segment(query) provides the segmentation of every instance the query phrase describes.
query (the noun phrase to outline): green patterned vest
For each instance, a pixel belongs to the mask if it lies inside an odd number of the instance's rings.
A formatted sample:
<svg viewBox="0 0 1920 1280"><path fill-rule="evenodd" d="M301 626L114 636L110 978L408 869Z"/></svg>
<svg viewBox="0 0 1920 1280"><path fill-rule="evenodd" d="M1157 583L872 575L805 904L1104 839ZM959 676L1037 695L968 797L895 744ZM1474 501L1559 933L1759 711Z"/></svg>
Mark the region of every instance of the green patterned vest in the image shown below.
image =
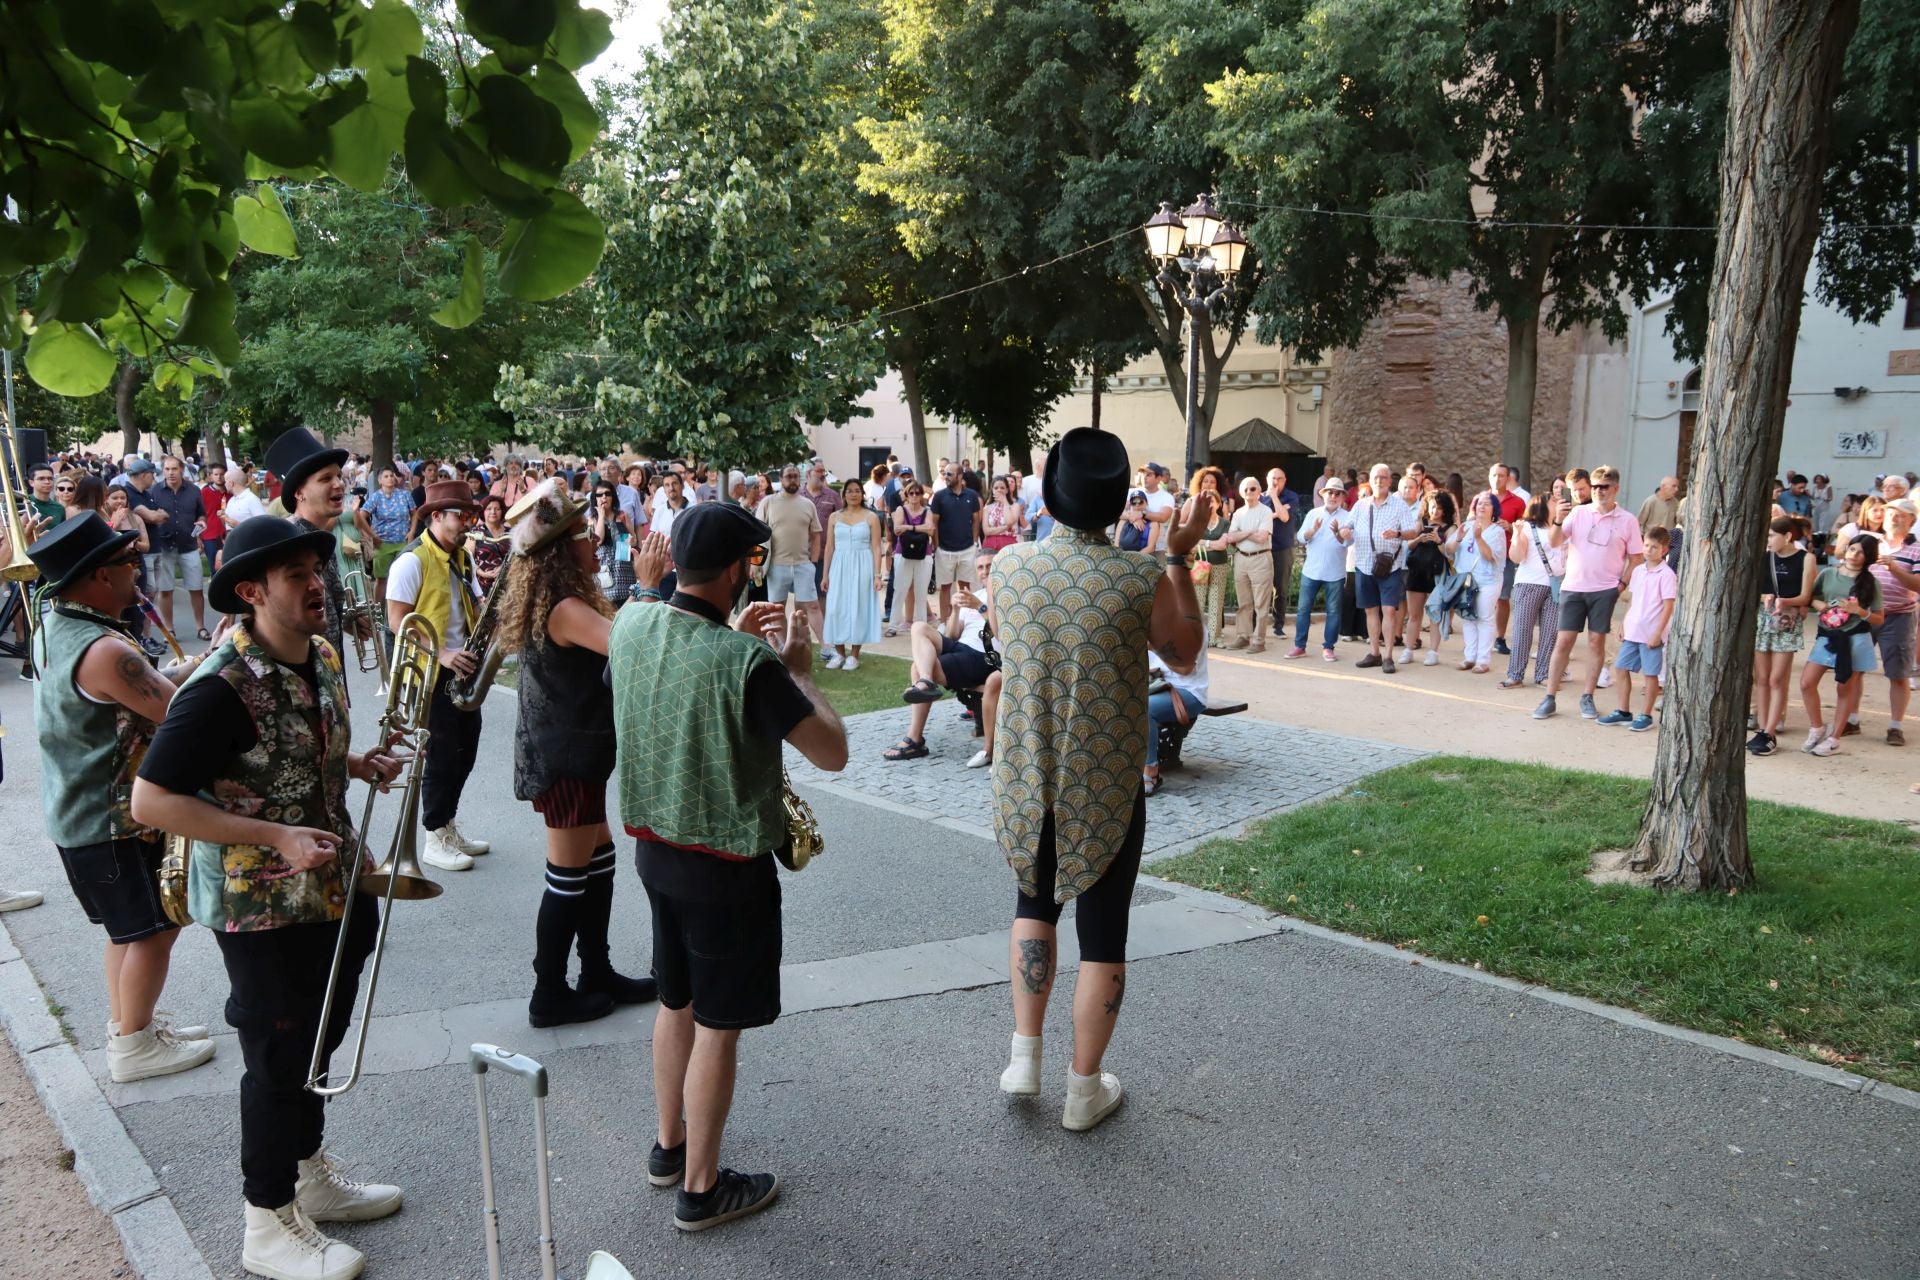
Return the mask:
<svg viewBox="0 0 1920 1280"><path fill-rule="evenodd" d="M617 740L616 767L622 820L627 827L650 829L660 840L679 845L698 845L748 858L764 855L784 845L787 838L782 792L782 745L752 733L747 720L744 690L757 666L779 660L766 642L661 604L623 607L616 616L609 644Z"/></svg>
<svg viewBox="0 0 1920 1280"><path fill-rule="evenodd" d="M344 677L337 653L322 639L313 640L315 688L256 645L242 625L200 665L188 682L224 679L239 697L258 734L253 748L231 759L226 773L203 798L227 812L270 822L327 829L341 838L341 857L310 871L294 871L272 847L194 842L189 871L189 909L196 922L218 930L237 932L340 919L344 904L343 861L359 849L345 804L350 730Z"/></svg>
<svg viewBox="0 0 1920 1280"><path fill-rule="evenodd" d="M35 661L41 675L33 690L37 734L43 757L42 788L46 832L56 846L69 849L130 837L154 840L159 834L134 822L129 808L132 783L157 726L118 702L97 703L81 693L75 679L80 659L95 642L106 636L126 637L116 620L72 602L58 602L40 620L35 640Z"/></svg>

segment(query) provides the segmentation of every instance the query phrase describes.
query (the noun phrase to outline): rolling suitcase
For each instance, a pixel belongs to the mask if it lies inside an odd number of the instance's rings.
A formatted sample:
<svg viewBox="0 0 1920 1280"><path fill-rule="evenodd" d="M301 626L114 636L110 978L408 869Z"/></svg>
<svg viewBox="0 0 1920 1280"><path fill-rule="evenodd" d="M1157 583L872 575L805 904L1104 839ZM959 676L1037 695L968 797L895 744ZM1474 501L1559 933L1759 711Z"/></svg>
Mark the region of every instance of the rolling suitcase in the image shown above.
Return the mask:
<svg viewBox="0 0 1920 1280"><path fill-rule="evenodd" d="M495 1198L488 1112L486 1075L490 1069L500 1069L527 1081L533 1097L542 1280L557 1280L556 1257L552 1223L545 1108L549 1080L545 1068L537 1061L491 1044L472 1044L468 1053L476 1084L482 1170L483 1214L489 1279L503 1280L498 1211ZM629 1271L612 1256L597 1250L590 1256L583 1280L634 1280Z"/></svg>

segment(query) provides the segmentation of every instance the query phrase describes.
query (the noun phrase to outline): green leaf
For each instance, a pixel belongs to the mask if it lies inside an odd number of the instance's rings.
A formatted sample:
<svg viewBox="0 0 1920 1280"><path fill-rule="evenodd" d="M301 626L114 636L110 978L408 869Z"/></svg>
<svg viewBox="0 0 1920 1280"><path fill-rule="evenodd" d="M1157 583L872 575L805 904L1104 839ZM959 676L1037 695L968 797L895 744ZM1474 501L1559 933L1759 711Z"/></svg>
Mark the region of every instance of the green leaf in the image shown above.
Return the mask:
<svg viewBox="0 0 1920 1280"><path fill-rule="evenodd" d="M552 207L552 198L532 183L508 174L463 131L447 133L444 146L451 156L490 203L510 217L523 219L535 217Z"/></svg>
<svg viewBox="0 0 1920 1280"><path fill-rule="evenodd" d="M558 62L570 70L577 71L589 64L611 44L613 37L611 16L601 10L581 7L576 0L563 0L553 33L553 45Z"/></svg>
<svg viewBox="0 0 1920 1280"><path fill-rule="evenodd" d="M371 112L378 127L381 144L389 154L401 150L404 145L406 123L414 110L405 74L376 69L365 73L364 78L368 92L367 111Z"/></svg>
<svg viewBox="0 0 1920 1280"><path fill-rule="evenodd" d="M257 85L289 89L304 87L312 78L313 72L304 56L298 32L292 23L281 18L269 8L244 27L235 52L238 68L247 79Z"/></svg>
<svg viewBox="0 0 1920 1280"><path fill-rule="evenodd" d="M323 73L333 70L339 62L339 43L336 37L332 19L326 7L312 0L299 0L288 19L302 57L314 72Z"/></svg>
<svg viewBox="0 0 1920 1280"><path fill-rule="evenodd" d="M374 0L371 8L360 12L351 23L348 37L352 50L354 65L369 71L380 69L395 73L404 72L409 58L420 54L424 46L422 29L418 17L402 0Z"/></svg>
<svg viewBox="0 0 1920 1280"><path fill-rule="evenodd" d="M526 82L517 77L497 73L479 82L478 95L483 109L473 122L484 128L491 146L506 158L556 176L568 159L571 143L559 108L536 94Z"/></svg>
<svg viewBox="0 0 1920 1280"><path fill-rule="evenodd" d="M299 256L294 229L274 188L264 184L257 188L257 195L236 197L234 204L234 216L237 223L240 241L254 251L285 258L295 258Z"/></svg>
<svg viewBox="0 0 1920 1280"><path fill-rule="evenodd" d="M465 0L460 6L470 31L491 47L500 43L523 46L540 46L554 30L557 16L556 0Z"/></svg>
<svg viewBox="0 0 1920 1280"><path fill-rule="evenodd" d="M406 62L406 78L411 102L416 111L428 114L444 121L448 110L447 90L444 75L436 65L419 57L409 57Z"/></svg>
<svg viewBox="0 0 1920 1280"><path fill-rule="evenodd" d="M231 366L240 358L240 343L235 327L236 300L232 288L223 279L193 293L186 306L177 335L178 341L202 348L223 365Z"/></svg>
<svg viewBox="0 0 1920 1280"><path fill-rule="evenodd" d="M501 246L499 279L502 288L513 297L539 302L560 296L585 279L598 263L605 246L605 230L599 219L576 197L558 189L550 194L554 204L547 212L531 219L509 224Z"/></svg>
<svg viewBox="0 0 1920 1280"><path fill-rule="evenodd" d="M153 386L160 391L174 391L183 401L191 395L196 379L194 372L182 364L171 362L161 363L154 373Z"/></svg>
<svg viewBox="0 0 1920 1280"><path fill-rule="evenodd" d="M379 190L385 182L391 157L397 147L390 144L385 136L379 106L369 103L344 116L330 131L330 151L329 170L334 177L358 191L369 193ZM404 124L400 135L404 139Z"/></svg>
<svg viewBox="0 0 1920 1280"><path fill-rule="evenodd" d="M240 139L251 152L273 165L288 168L305 168L320 159L324 149L325 135L310 127L292 107L278 97L235 98L230 105L230 117Z"/></svg>
<svg viewBox="0 0 1920 1280"><path fill-rule="evenodd" d="M39 385L57 394L73 397L89 396L103 390L111 380L117 367L115 356L90 326L51 321L38 326L29 342L26 355L27 372Z"/></svg>
<svg viewBox="0 0 1920 1280"><path fill-rule="evenodd" d="M405 154L409 180L430 203L442 209L457 208L468 204L480 196L479 188L450 152L453 136L442 118L435 117L424 111L417 111L407 122L405 134Z"/></svg>
<svg viewBox="0 0 1920 1280"><path fill-rule="evenodd" d="M587 151L598 138L603 123L598 112L586 96L575 77L565 67L549 62L539 65L534 71L531 82L533 92L557 108L570 142L568 161L576 160Z"/></svg>
<svg viewBox="0 0 1920 1280"><path fill-rule="evenodd" d="M431 317L434 322L451 329L465 328L481 316L484 304L484 251L477 239L468 239L459 294L433 313Z"/></svg>
<svg viewBox="0 0 1920 1280"><path fill-rule="evenodd" d="M130 76L144 73L155 64L166 37L166 27L151 0L66 0L58 6L62 30L70 50L77 56L90 61L103 62Z"/></svg>
<svg viewBox="0 0 1920 1280"><path fill-rule="evenodd" d="M36 319L77 324L101 320L120 309L120 273L112 270L83 271L77 262L72 269L64 266L54 268L42 274L40 288L31 306Z"/></svg>

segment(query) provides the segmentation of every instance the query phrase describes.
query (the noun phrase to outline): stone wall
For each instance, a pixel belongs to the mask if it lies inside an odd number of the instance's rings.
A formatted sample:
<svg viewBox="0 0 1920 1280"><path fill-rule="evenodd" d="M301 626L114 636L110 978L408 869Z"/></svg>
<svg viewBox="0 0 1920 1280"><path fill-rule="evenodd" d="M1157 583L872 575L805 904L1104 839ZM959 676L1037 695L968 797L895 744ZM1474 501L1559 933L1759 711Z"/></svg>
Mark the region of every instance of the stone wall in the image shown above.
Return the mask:
<svg viewBox="0 0 1920 1280"><path fill-rule="evenodd" d="M1397 472L1416 459L1435 472L1461 471L1471 493L1499 452L1507 363L1506 328L1493 313L1476 310L1463 274L1448 280L1414 280L1391 310L1371 323L1358 346L1332 354L1328 396L1329 457L1341 471L1387 460ZM1557 335L1542 327L1535 402L1532 458L1522 472L1528 489L1536 476L1564 471L1575 354L1579 345L1578 331Z"/></svg>

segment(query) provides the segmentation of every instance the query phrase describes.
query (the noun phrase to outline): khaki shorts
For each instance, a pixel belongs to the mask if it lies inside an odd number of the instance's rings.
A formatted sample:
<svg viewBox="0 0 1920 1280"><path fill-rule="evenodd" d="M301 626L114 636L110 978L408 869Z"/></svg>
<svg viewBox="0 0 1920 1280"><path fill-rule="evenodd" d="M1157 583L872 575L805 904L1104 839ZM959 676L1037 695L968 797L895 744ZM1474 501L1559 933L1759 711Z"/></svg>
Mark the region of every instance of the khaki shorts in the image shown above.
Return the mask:
<svg viewBox="0 0 1920 1280"><path fill-rule="evenodd" d="M150 574L156 593L168 593L182 587L191 592L199 592L204 588L202 552L197 545L193 551L163 550L153 553L148 557Z"/></svg>
<svg viewBox="0 0 1920 1280"><path fill-rule="evenodd" d="M943 587L961 583L971 587L975 585L973 563L980 549L976 546L959 551L936 550L934 587Z"/></svg>

